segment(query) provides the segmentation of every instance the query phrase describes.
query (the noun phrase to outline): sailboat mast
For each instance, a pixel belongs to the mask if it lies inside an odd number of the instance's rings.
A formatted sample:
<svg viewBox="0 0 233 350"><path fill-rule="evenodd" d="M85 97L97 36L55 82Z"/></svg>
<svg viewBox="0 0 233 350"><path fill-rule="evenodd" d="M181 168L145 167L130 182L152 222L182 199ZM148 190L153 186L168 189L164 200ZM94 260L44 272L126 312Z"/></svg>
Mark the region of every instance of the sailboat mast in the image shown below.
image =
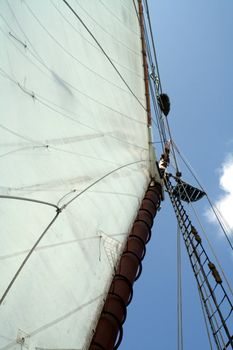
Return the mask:
<svg viewBox="0 0 233 350"><path fill-rule="evenodd" d="M133 225L131 232L128 237L125 248L122 254L107 296L92 340L90 346L89 350L108 350L117 349L122 339L123 333L122 326L126 318L127 307L131 301L133 294L133 284L140 276L142 268L142 261L146 252L146 245L149 241L151 236L151 229L153 225L153 221L163 197L162 192L162 187L160 183L156 182L155 167L155 161L154 150L150 149L150 160L151 166L150 172L152 181L147 190ZM144 22L142 1L138 0L138 6L139 12L138 17L141 35L142 55L142 61L144 72L145 94L148 129L148 137L149 147L152 148L150 95L149 90L147 54L144 32Z"/></svg>
<svg viewBox="0 0 233 350"><path fill-rule="evenodd" d="M150 185L143 200L125 247L121 257L108 293L105 303L96 328L89 350L108 350L117 349L122 339L123 333L122 326L125 320L127 311L126 309L132 299L133 293L133 283L139 278L142 268L142 261L145 255L146 249L146 245L150 239L151 235L151 230L154 218L160 205L162 196L161 185L157 183Z"/></svg>
<svg viewBox="0 0 233 350"><path fill-rule="evenodd" d="M144 72L145 90L146 104L147 110L148 126L152 125L151 124L151 113L150 102L149 83L148 65L147 62L147 54L145 38L144 29L144 21L143 10L142 1L140 0L138 0L139 12L139 21L141 34L142 52L143 64Z"/></svg>

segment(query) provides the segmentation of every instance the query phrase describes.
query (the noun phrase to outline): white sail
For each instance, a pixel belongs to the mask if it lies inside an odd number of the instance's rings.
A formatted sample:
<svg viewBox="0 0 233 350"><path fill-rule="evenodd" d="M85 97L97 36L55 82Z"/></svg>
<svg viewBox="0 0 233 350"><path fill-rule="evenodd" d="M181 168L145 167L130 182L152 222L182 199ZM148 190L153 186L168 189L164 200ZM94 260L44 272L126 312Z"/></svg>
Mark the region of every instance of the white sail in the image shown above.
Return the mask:
<svg viewBox="0 0 233 350"><path fill-rule="evenodd" d="M1 246L0 251L0 349L87 349L117 261L150 179L149 144L150 134L147 121L144 76L141 48L141 32L132 0L85 0L68 0L74 14L64 1L52 0L2 0L0 4L0 82L1 86L0 161Z"/></svg>

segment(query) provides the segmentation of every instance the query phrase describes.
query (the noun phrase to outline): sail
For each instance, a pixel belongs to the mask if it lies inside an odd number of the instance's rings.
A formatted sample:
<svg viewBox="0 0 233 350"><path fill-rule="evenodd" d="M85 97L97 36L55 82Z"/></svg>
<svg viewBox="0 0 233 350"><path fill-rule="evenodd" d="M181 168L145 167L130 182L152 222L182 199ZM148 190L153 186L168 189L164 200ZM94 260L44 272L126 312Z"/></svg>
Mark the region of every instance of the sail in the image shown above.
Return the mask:
<svg viewBox="0 0 233 350"><path fill-rule="evenodd" d="M11 1L5 0L0 2L0 35L1 39L0 64L1 106L0 141L0 176L1 180L0 195L1 210L0 287L0 349L87 349L98 318L119 257L151 177L150 157L153 153L149 146L151 138L148 126L140 28L132 0L105 0L93 1L69 0L69 2L54 0L37 1L21 0Z"/></svg>

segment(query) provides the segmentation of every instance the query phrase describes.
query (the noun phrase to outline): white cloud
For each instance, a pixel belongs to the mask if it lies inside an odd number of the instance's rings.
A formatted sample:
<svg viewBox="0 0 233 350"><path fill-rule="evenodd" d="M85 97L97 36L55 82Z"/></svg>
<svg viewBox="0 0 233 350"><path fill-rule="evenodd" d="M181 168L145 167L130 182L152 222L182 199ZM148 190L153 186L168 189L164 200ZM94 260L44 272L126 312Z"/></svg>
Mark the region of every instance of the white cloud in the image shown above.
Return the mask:
<svg viewBox="0 0 233 350"><path fill-rule="evenodd" d="M220 184L220 188L225 192L214 204L220 214L227 229L227 232L233 234L233 156L229 156L226 160L222 165L220 172L220 178L219 182ZM217 222L216 218L213 213L210 209L207 213L208 220L212 222Z"/></svg>

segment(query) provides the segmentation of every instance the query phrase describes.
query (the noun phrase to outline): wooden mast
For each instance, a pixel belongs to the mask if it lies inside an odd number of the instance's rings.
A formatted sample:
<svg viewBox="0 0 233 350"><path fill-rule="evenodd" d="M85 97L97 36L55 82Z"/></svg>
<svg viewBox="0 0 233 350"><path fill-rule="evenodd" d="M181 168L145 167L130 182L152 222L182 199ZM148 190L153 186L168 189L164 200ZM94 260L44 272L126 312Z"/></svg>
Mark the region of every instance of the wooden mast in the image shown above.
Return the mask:
<svg viewBox="0 0 233 350"><path fill-rule="evenodd" d="M145 255L146 249L146 244L150 240L153 221L161 202L162 194L161 185L157 183L153 185L149 186L142 203L128 239L112 282L100 317L89 349L92 350L110 350L117 349L122 339L123 333L122 326L126 317L126 309L132 299L133 293L133 283L139 278L142 268L142 261Z"/></svg>
<svg viewBox="0 0 233 350"><path fill-rule="evenodd" d="M132 299L133 293L133 283L139 278L142 268L142 261L145 255L146 249L146 245L150 239L151 235L151 230L154 218L160 205L162 198L162 188L160 183L154 182L149 186L141 205L137 216L134 222L131 232L128 237L125 248L121 257L107 296L91 342L89 350L113 350L117 349L121 342L123 334L122 326L126 318L127 308ZM144 23L142 1L138 0L139 12L139 20L141 35L143 67L144 71L145 91L148 129L148 134L150 134L151 118L150 97L149 90L148 69L145 38L144 37ZM150 142L150 135L149 136L149 144Z"/></svg>

